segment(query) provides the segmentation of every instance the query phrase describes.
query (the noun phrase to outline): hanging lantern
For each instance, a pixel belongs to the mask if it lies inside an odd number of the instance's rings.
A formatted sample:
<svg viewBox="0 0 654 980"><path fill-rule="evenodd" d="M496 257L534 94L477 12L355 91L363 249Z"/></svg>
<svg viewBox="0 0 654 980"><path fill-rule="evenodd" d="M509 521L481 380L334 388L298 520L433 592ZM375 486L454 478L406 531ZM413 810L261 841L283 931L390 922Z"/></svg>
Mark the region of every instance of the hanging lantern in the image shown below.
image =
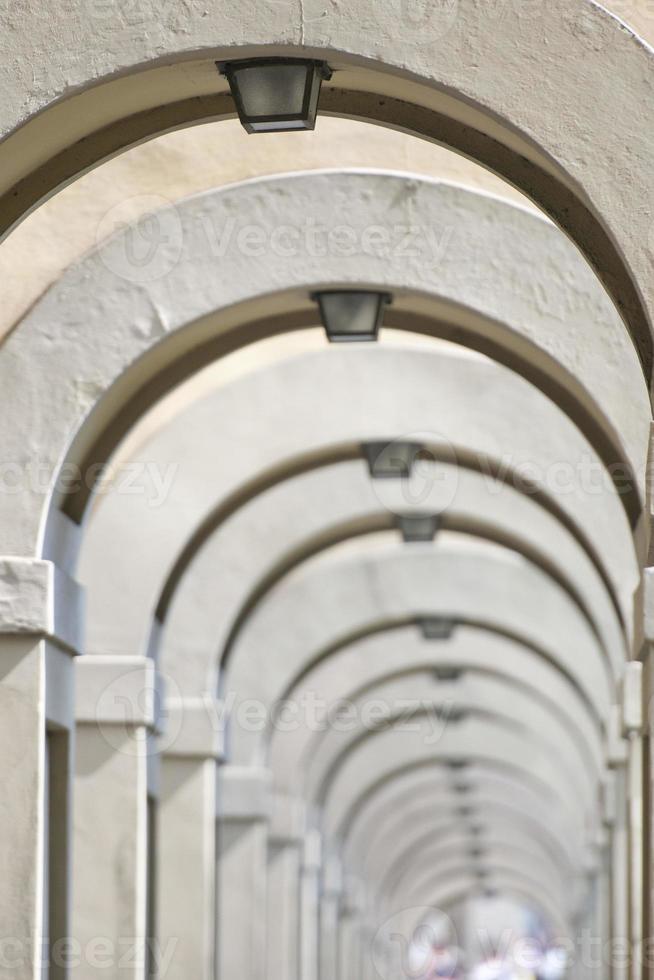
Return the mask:
<svg viewBox="0 0 654 980"><path fill-rule="evenodd" d="M391 296L385 293L357 290L338 290L315 293L312 298L318 303L323 325L330 341L336 343L373 341L377 340L383 319L385 307L391 302Z"/></svg>
<svg viewBox="0 0 654 980"><path fill-rule="evenodd" d="M260 58L219 63L218 68L228 81L241 123L248 133L283 132L314 129L322 81L331 78L331 71L325 63L320 61L277 58Z"/></svg>

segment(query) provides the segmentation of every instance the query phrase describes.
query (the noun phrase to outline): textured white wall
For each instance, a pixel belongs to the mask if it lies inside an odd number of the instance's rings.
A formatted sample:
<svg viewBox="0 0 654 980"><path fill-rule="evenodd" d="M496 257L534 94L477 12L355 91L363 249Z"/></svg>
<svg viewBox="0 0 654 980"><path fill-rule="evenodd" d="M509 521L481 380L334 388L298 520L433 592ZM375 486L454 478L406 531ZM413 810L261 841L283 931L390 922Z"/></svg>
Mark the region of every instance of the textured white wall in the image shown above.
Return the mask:
<svg viewBox="0 0 654 980"><path fill-rule="evenodd" d="M527 201L521 194L480 167L451 152L406 135L360 123L323 118L314 134L270 135L258 139L246 136L236 122L209 124L167 135L127 152L80 179L38 209L0 247L0 277L3 283L3 301L0 313L0 338L69 264L113 230L117 220L139 215L158 203L151 196L173 200L244 178L310 168L357 166L392 168L451 179L513 199ZM654 0L616 0L606 5L648 40L654 40ZM504 9L498 12L498 25L523 0L492 0ZM119 217L112 209L121 204Z"/></svg>

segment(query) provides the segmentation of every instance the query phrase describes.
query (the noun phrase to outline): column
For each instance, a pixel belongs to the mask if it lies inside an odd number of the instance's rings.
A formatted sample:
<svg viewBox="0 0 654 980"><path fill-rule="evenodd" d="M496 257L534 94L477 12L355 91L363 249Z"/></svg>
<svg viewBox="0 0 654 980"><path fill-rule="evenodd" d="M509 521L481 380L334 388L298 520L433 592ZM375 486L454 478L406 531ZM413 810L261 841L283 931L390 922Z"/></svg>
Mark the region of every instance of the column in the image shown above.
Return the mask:
<svg viewBox="0 0 654 980"><path fill-rule="evenodd" d="M322 884L320 900L320 948L319 952L320 966L320 980L338 980L339 934L340 905L343 887L341 862L335 855L331 855L324 860L322 875Z"/></svg>
<svg viewBox="0 0 654 980"><path fill-rule="evenodd" d="M630 943L632 952L631 971L631 980L641 980L643 947L643 888L644 884L643 853L643 746L642 742L643 720L642 665L639 661L627 664L623 680L622 731L628 745L627 776L629 853L629 903Z"/></svg>
<svg viewBox="0 0 654 980"><path fill-rule="evenodd" d="M105 980L143 980L150 966L149 957L158 953L149 940L148 909L151 903L152 857L149 838L154 828L148 800L157 796L156 743L154 737L157 725L158 681L154 661L141 657L92 655L77 659L76 683L77 744L75 774L73 936L81 951L74 973L74 980L91 980L101 972Z"/></svg>
<svg viewBox="0 0 654 980"><path fill-rule="evenodd" d="M80 588L51 562L17 558L0 558L0 785L0 973L14 980L32 980L40 976L61 980L67 976L70 892L70 799L73 726L74 655L79 651L82 596Z"/></svg>
<svg viewBox="0 0 654 980"><path fill-rule="evenodd" d="M607 771L604 776L601 795L602 821L606 837L606 845L603 852L602 895L603 912L602 923L602 932L605 938L605 947L608 951L609 959L606 965L606 975L609 980L616 980L617 976L611 953L615 933L614 916L614 892L616 884L614 880L614 846L617 815L616 776L615 772Z"/></svg>
<svg viewBox="0 0 654 980"><path fill-rule="evenodd" d="M300 937L301 959L300 980L318 980L319 951L320 880L322 861L322 839L318 830L310 829L305 836L301 874L301 933Z"/></svg>
<svg viewBox="0 0 654 980"><path fill-rule="evenodd" d="M157 940L165 968L165 980L213 980L215 960L216 897L216 847L217 765L223 756L223 736L212 720L219 716L215 705L203 699L184 699L166 702L167 736L162 758L159 809L157 896Z"/></svg>
<svg viewBox="0 0 654 980"><path fill-rule="evenodd" d="M379 966L383 962L379 951L379 921L370 908L368 908L361 932L362 948L362 980L376 980L379 976ZM382 969L389 976L393 976L391 971L390 960L387 958ZM396 974L399 980L405 970L403 969Z"/></svg>
<svg viewBox="0 0 654 980"><path fill-rule="evenodd" d="M352 876L345 877L340 909L339 926L338 980L362 980L363 974L363 945L362 941L363 915L365 907L365 898L361 882Z"/></svg>
<svg viewBox="0 0 654 980"><path fill-rule="evenodd" d="M629 980L629 847L627 773L628 752L626 743L622 736L621 710L617 705L613 710L609 720L608 741L608 764L613 773L612 793L614 798L611 803L614 817L613 821L611 851L612 913L612 980Z"/></svg>
<svg viewBox="0 0 654 980"><path fill-rule="evenodd" d="M260 980L265 974L267 887L266 883L268 823L271 809L271 780L269 771L228 765L219 769L218 792L218 888L217 911L217 952L218 980Z"/></svg>
<svg viewBox="0 0 654 980"><path fill-rule="evenodd" d="M266 980L299 980L300 972L300 883L304 838L306 827L306 813L303 801L276 793L273 801L268 846L268 876Z"/></svg>
<svg viewBox="0 0 654 980"><path fill-rule="evenodd" d="M648 980L654 970L654 777L654 753L653 749L654 721L654 568L646 568L644 574L643 601L644 643L641 655L643 666L643 809L644 828L643 839L644 900L643 917L643 933L645 937L642 961L642 979Z"/></svg>

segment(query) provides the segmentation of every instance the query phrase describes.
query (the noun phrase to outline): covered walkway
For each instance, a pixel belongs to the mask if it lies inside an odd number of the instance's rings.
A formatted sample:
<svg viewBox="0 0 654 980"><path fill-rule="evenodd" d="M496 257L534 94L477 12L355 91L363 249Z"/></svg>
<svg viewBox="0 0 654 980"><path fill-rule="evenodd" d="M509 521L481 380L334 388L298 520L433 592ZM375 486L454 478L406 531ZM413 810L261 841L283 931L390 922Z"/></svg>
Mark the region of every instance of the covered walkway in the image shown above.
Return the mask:
<svg viewBox="0 0 654 980"><path fill-rule="evenodd" d="M654 599L650 541L654 232L650 203L654 171L654 52L654 26L636 0L608 12L591 0L408 3L262 0L236 8L223 3L73 0L39 10L1 10L0 263L6 296L0 335L0 977L23 980L646 980L654 970L651 715Z"/></svg>

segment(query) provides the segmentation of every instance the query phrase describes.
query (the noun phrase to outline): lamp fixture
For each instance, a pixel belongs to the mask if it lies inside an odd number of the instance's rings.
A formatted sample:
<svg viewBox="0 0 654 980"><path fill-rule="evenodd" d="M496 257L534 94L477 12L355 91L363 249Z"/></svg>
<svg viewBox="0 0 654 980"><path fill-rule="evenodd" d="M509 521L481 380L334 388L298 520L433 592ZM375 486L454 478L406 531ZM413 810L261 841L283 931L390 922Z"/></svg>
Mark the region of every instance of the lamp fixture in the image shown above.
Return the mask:
<svg viewBox="0 0 654 980"><path fill-rule="evenodd" d="M398 527L405 543L428 543L433 541L440 527L441 519L439 514L419 513L402 515L398 519Z"/></svg>
<svg viewBox="0 0 654 980"><path fill-rule="evenodd" d="M460 772L470 767L471 763L465 759L450 759L445 763L448 769L453 772Z"/></svg>
<svg viewBox="0 0 654 980"><path fill-rule="evenodd" d="M365 443L362 448L367 461L371 478L376 479L405 479L410 478L414 462L423 448L420 444L409 441L396 440L385 442L373 442Z"/></svg>
<svg viewBox="0 0 654 980"><path fill-rule="evenodd" d="M256 58L217 63L218 70L227 78L241 124L248 133L283 132L314 129L322 81L331 78L332 72L324 61L278 58Z"/></svg>
<svg viewBox="0 0 654 980"><path fill-rule="evenodd" d="M437 682L442 683L454 683L460 681L464 674L463 667L439 665L433 669L433 675Z"/></svg>
<svg viewBox="0 0 654 980"><path fill-rule="evenodd" d="M315 292L311 298L318 304L323 325L330 343L369 342L377 340L383 320L385 307L393 301L389 294L371 291L350 289Z"/></svg>
<svg viewBox="0 0 654 980"><path fill-rule="evenodd" d="M447 706L443 708L438 707L437 709L438 717L449 724L458 724L467 720L470 714L470 710L459 706Z"/></svg>
<svg viewBox="0 0 654 980"><path fill-rule="evenodd" d="M429 640L448 640L452 637L456 627L456 620L446 617L429 616L418 619L418 624L420 628L424 639Z"/></svg>

